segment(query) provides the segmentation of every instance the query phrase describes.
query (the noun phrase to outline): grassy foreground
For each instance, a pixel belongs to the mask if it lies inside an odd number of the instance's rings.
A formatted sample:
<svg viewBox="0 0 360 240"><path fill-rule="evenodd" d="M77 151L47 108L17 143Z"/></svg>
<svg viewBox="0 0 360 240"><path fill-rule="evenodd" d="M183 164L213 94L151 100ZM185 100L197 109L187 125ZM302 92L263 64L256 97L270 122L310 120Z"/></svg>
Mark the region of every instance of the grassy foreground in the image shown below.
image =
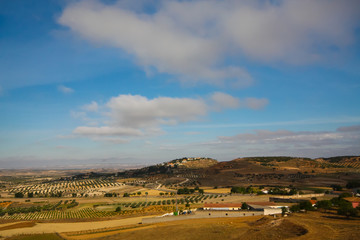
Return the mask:
<svg viewBox="0 0 360 240"><path fill-rule="evenodd" d="M292 216L284 218L276 218L265 216L259 216L243 218L198 219L147 225L137 225L132 228L130 227L123 229L104 231L90 233L62 235L67 239L99 239L112 240L119 239L166 240L170 239L179 240L196 239L200 240L219 239L242 239L246 240L279 239L339 239L356 239L360 234L360 219L351 219L339 218L333 215L316 212L308 212L310 213L295 214Z"/></svg>
<svg viewBox="0 0 360 240"><path fill-rule="evenodd" d="M360 218L346 219L330 213L312 212L300 213L284 218L275 218L267 216L259 216L239 218L227 218L197 219L154 224L136 225L132 225L89 231L61 233L60 236L54 234L34 235L26 235L9 238L7 239L11 240L42 239L67 239L71 240L88 239L103 239L107 240L124 239L130 240L134 239L149 240L169 240L167 239L182 240L195 239L200 240L223 239L238 239L251 240L274 239L300 239L304 240L333 239L357 239L360 234Z"/></svg>

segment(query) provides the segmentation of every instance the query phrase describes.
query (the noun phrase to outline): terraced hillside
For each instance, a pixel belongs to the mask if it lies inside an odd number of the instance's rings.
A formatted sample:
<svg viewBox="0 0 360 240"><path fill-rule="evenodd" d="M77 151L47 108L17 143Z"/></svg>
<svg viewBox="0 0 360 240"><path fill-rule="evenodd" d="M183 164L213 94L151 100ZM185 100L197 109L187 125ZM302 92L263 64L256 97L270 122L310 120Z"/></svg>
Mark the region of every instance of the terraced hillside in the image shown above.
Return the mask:
<svg viewBox="0 0 360 240"><path fill-rule="evenodd" d="M297 158L293 157L281 157L262 157L240 158L226 162L221 162L215 165L197 171L194 175L199 177L192 180L198 182L202 185L217 186L224 186L242 184L271 184L275 185L288 184L294 185L298 184L303 185L310 185L316 181L319 185L328 186L332 184L346 184L346 181L360 178L360 169L359 165L360 157L340 157L324 159Z"/></svg>
<svg viewBox="0 0 360 240"><path fill-rule="evenodd" d="M360 156L339 156L341 157L323 158L314 159L306 158L282 157L263 157L243 158L243 160L249 161L255 163L259 165L277 169L282 170L288 170L311 171L323 172L336 171L334 172L342 171L346 171L360 169Z"/></svg>

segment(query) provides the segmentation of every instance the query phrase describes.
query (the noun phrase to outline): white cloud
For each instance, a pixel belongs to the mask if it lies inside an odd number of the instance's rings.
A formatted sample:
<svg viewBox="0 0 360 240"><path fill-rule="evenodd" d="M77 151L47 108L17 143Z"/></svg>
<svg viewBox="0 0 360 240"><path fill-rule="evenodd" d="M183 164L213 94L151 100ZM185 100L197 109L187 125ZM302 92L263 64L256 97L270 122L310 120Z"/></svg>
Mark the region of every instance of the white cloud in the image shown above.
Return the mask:
<svg viewBox="0 0 360 240"><path fill-rule="evenodd" d="M269 102L268 99L262 98L245 98L247 99L243 100L241 105L244 107L249 108L254 110L258 110L262 109L266 106L267 106Z"/></svg>
<svg viewBox="0 0 360 240"><path fill-rule="evenodd" d="M87 125L95 126L99 124L99 119L93 118L88 116L87 112L81 111L72 111L70 112L71 116L75 119L78 119L84 122L86 122Z"/></svg>
<svg viewBox="0 0 360 240"><path fill-rule="evenodd" d="M89 104L85 105L82 107L85 111L92 112L97 112L99 107L97 102L93 101Z"/></svg>
<svg viewBox="0 0 360 240"><path fill-rule="evenodd" d="M173 125L185 122L196 120L208 113L208 107L203 99L158 97L151 99L138 95L121 95L111 98L104 108L108 111L101 113L109 118L104 122L105 126L96 127L84 126L77 127L73 132L75 135L88 136L94 139L98 137L96 140L102 139L108 141L115 142L119 140L110 139L106 136L129 137L154 136L164 133L160 127L164 125ZM86 118L86 114L79 113L75 115L81 118ZM127 141L121 138L120 142Z"/></svg>
<svg viewBox="0 0 360 240"><path fill-rule="evenodd" d="M225 79L233 83L231 85L238 85L242 86L250 84L252 80L247 71L240 67L236 66L223 66L219 65L222 53L222 46L211 38L194 34L169 14L168 10L171 10L171 4L153 15L140 14L113 6L109 6L97 3L82 2L78 4L69 6L63 13L59 20L59 23L68 26L75 32L90 40L107 44L120 48L135 56L138 63L146 68L149 67L155 67L160 73L169 73L177 75L184 81L205 81L212 84L223 84Z"/></svg>
<svg viewBox="0 0 360 240"><path fill-rule="evenodd" d="M270 130L256 130L255 133L246 133L240 134L230 137L219 137L220 140L226 142L233 142L256 143L288 143L286 144L295 143L308 143L315 142L320 143L321 141L325 141L341 139L343 138L343 135L335 132L294 132L286 130L268 131Z"/></svg>
<svg viewBox="0 0 360 240"><path fill-rule="evenodd" d="M192 131L190 132L186 132L183 134L188 135L199 135L203 133L201 132L196 131Z"/></svg>
<svg viewBox="0 0 360 240"><path fill-rule="evenodd" d="M182 81L200 81L212 84L223 84L227 82L239 85L249 85L252 81L251 77L241 65L240 61L228 61L228 57L236 56L242 60L247 57L259 61L273 61L287 63L306 63L324 59L330 54L338 52L352 44L354 40L355 29L359 26L360 15L358 14L360 7L357 0L345 0L341 1L321 0L316 1L310 0L264 1L234 1L201 0L197 1L164 1L156 5L154 12L146 14L136 3L136 9L132 9L127 0L125 5L120 1L112 5L108 5L94 1L82 1L67 6L58 20L60 24L67 26L74 32L89 40L113 46L133 55L138 63L146 69L153 67L158 71L178 75Z"/></svg>
<svg viewBox="0 0 360 240"><path fill-rule="evenodd" d="M175 125L191 121L197 121L208 115L212 111L218 111L229 108L234 109L241 107L241 103L241 100L226 93L216 92L207 100L200 98L182 98L160 97L149 99L143 96L137 95L120 95L116 97L112 97L105 105L100 108L105 111L96 113L108 118L103 121L103 126L81 126L75 129L73 133L77 135L88 136L92 137L97 136L152 136L164 133L161 127L165 125ZM88 117L86 112L72 112L73 117L80 119L90 124L94 121ZM94 110L99 108L98 104L93 104L97 102L93 102L82 109ZM242 106L243 107L253 107L251 106Z"/></svg>
<svg viewBox="0 0 360 240"><path fill-rule="evenodd" d="M70 113L72 117L76 119L80 119L84 120L88 117L87 116L86 112L71 111Z"/></svg>
<svg viewBox="0 0 360 240"><path fill-rule="evenodd" d="M148 99L145 97L137 95L119 95L118 97L114 97L107 103L107 107L111 110L110 113L112 121L112 124L120 126L125 126L137 128L152 127L162 124L176 124L180 122L186 122L192 120L196 120L198 117L206 115L207 111L207 106L202 99L178 98L160 97L153 99Z"/></svg>
<svg viewBox="0 0 360 240"><path fill-rule="evenodd" d="M70 88L63 85L59 85L57 88L59 92L60 91L62 93L66 94L70 94L74 92L74 90Z"/></svg>
<svg viewBox="0 0 360 240"><path fill-rule="evenodd" d="M235 109L239 107L240 105L240 100L237 98L225 93L220 92L216 92L211 95L211 99L213 102L215 110L216 109L231 108Z"/></svg>
<svg viewBox="0 0 360 240"><path fill-rule="evenodd" d="M337 131L342 132L360 132L360 125L355 125L351 126L347 126L339 127L337 130Z"/></svg>
<svg viewBox="0 0 360 240"><path fill-rule="evenodd" d="M112 127L105 126L99 127L91 127L83 126L81 127L77 127L73 132L73 133L82 135L97 136L138 136L142 135L142 131L132 128Z"/></svg>
<svg viewBox="0 0 360 240"><path fill-rule="evenodd" d="M360 143L360 128L356 126L338 128L336 131L300 131L278 130L274 131L266 130L256 130L251 133L242 133L232 136L221 136L215 141L207 144L213 148L237 149L248 155L269 155L271 150L282 154L304 156L309 156L314 157L314 153L320 154L323 153L327 156L335 156L343 154L360 154L358 147Z"/></svg>
<svg viewBox="0 0 360 240"><path fill-rule="evenodd" d="M257 60L270 61L275 60L295 62L311 62L320 58L325 54L331 52L330 47L342 48L350 44L354 41L355 30L358 25L359 15L359 6L358 1L354 0L337 1L325 0L311 1L313 0L288 0L286 1L279 1L278 4L270 4L270 1L264 1L264 4L238 4L238 6L228 11L229 14L222 23L228 40L234 44L234 48L240 49L249 56Z"/></svg>
<svg viewBox="0 0 360 240"><path fill-rule="evenodd" d="M242 108L246 108L255 110L259 110L265 108L268 104L269 103L268 99L264 98L250 98L240 99L238 98L222 92L216 92L211 95L212 106L214 110L220 110L228 108L233 109Z"/></svg>

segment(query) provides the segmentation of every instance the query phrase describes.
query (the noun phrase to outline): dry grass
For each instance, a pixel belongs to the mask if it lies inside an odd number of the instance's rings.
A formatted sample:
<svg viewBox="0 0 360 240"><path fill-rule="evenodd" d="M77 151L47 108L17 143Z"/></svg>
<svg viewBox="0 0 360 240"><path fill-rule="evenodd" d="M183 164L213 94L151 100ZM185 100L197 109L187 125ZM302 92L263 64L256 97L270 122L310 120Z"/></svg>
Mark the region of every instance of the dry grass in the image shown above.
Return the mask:
<svg viewBox="0 0 360 240"><path fill-rule="evenodd" d="M347 219L335 216L329 213L328 214L316 212L310 212L306 214L297 214L293 216L289 219L296 224L300 224L308 230L308 234L298 238L301 239L317 240L320 239L340 239L344 240L349 239L357 239L360 235L360 219Z"/></svg>
<svg viewBox="0 0 360 240"><path fill-rule="evenodd" d="M110 239L108 240L117 239L140 239L144 240L163 239L215 239L222 239L241 232L243 233L247 230L243 227L247 225L243 219L237 219L201 219L189 220L173 222L161 223L153 225L135 226L126 229L113 231L104 231L97 233L87 234L70 237L65 237L68 239Z"/></svg>
<svg viewBox="0 0 360 240"><path fill-rule="evenodd" d="M90 223L86 226L73 224L75 226L69 227L64 227L70 225L57 224L53 226L47 224L42 226L42 230L52 227L55 232L69 232L60 235L66 239L72 240L79 239L102 239L109 240L118 239L165 240L171 239L178 240L197 239L201 240L218 239L242 239L246 240L279 239L296 239L305 240L339 239L344 240L349 239L357 239L360 234L360 218L350 220L336 216L330 213L309 212L305 214L295 214L286 218L276 218L260 216L237 218L226 218L196 219L162 223L145 225L136 224L141 218L134 219L129 219L122 222L119 221L115 224L105 223L100 226L99 223ZM45 239L47 238L13 238L11 239ZM12 230L20 234L17 228ZM64 231L65 229L72 231L78 230L74 232ZM96 225L97 230L93 229Z"/></svg>
<svg viewBox="0 0 360 240"><path fill-rule="evenodd" d="M205 193L209 193L222 194L229 194L231 190L231 188L221 188L215 189L211 188L207 189L206 188L204 189Z"/></svg>
<svg viewBox="0 0 360 240"><path fill-rule="evenodd" d="M146 196L145 193L146 192L148 192L148 196L159 196L161 192L162 193L167 193L163 191L160 190L162 189L157 190L151 189L146 189L142 188L144 189L139 189L138 191L134 191L131 193L135 193L139 191L141 192L141 196L144 196L142 197Z"/></svg>
<svg viewBox="0 0 360 240"><path fill-rule="evenodd" d="M315 212L311 212L306 214L298 214L285 218L276 218L259 216L242 218L195 219L191 220L170 222L148 225L135 225L124 228L103 229L100 231L96 231L73 235L65 235L66 239L103 239L107 240L122 239L162 240L173 239L177 240L194 239L238 239L251 240L274 239L307 239L311 240L326 239L357 239L360 233L360 219L350 220L340 218L334 219L331 215Z"/></svg>
<svg viewBox="0 0 360 240"><path fill-rule="evenodd" d="M64 240L57 234L37 234L33 235L19 235L8 238L5 240Z"/></svg>
<svg viewBox="0 0 360 240"><path fill-rule="evenodd" d="M14 229L2 230L0 233L1 236L9 237L20 234L33 234L63 232L80 231L85 231L95 229L99 229L113 227L123 226L137 224L141 222L144 216L128 218L121 219L100 221L84 222L62 223L39 223L32 227L18 228ZM152 215L147 217L153 217Z"/></svg>

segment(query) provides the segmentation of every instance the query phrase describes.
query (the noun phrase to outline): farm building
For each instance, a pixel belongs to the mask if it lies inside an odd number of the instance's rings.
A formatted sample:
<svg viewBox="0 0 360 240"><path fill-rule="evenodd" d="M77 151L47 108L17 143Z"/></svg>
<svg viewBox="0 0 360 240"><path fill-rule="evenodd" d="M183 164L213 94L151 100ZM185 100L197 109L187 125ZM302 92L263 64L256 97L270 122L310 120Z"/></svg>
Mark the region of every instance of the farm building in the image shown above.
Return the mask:
<svg viewBox="0 0 360 240"><path fill-rule="evenodd" d="M271 202L251 202L247 203L249 206L251 210L255 210L272 209L281 209L283 207L288 207L286 206L279 206L275 204L277 203Z"/></svg>
<svg viewBox="0 0 360 240"><path fill-rule="evenodd" d="M351 203L353 208L355 208L359 206L360 206L360 198L358 197L347 197L349 198L345 198L343 199Z"/></svg>
<svg viewBox="0 0 360 240"><path fill-rule="evenodd" d="M254 202L252 203L248 203L246 204L250 207L249 211L245 210L252 213L259 213L262 215L272 215L281 214L282 210L281 208L285 206L277 206L275 203L271 202ZM204 206L203 210L212 211L240 211L243 204L239 203L227 203L221 204L205 203Z"/></svg>
<svg viewBox="0 0 360 240"><path fill-rule="evenodd" d="M282 212L282 207L284 207L288 208L288 206L279 206L275 204L277 203L271 202L252 202L250 203L246 203L249 205L250 209L250 210L257 211L263 211L263 215L274 215L281 214Z"/></svg>
<svg viewBox="0 0 360 240"><path fill-rule="evenodd" d="M241 210L242 204L240 203L229 203L219 204L209 203L205 203L203 209L206 210L215 210L228 211L232 211Z"/></svg>

